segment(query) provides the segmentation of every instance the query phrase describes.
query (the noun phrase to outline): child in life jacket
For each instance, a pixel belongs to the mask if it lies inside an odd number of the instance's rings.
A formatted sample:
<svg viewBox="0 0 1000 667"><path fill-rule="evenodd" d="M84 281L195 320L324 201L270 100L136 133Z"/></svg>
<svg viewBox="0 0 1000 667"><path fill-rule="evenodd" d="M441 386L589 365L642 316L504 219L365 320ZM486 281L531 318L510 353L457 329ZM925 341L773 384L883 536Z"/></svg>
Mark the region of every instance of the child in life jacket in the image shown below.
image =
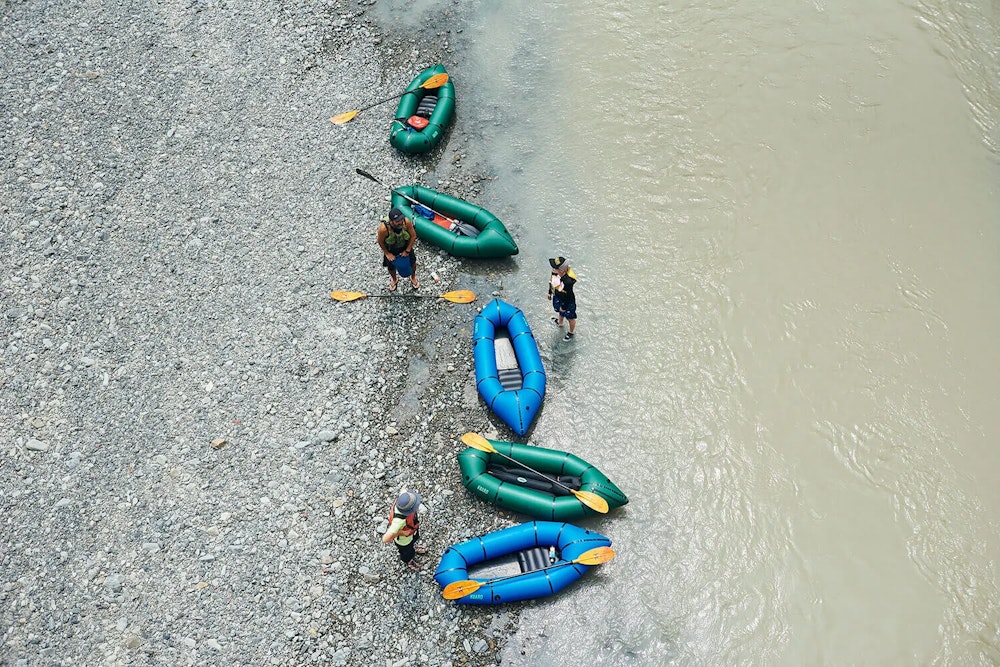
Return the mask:
<svg viewBox="0 0 1000 667"><path fill-rule="evenodd" d="M386 544L393 540L399 552L400 559L413 571L419 571L423 565L415 558L416 554L426 554L426 548L417 544L419 537L419 517L418 513L422 510L421 497L416 491L408 491L404 488L394 503L390 512L388 529L382 537L382 542Z"/></svg>

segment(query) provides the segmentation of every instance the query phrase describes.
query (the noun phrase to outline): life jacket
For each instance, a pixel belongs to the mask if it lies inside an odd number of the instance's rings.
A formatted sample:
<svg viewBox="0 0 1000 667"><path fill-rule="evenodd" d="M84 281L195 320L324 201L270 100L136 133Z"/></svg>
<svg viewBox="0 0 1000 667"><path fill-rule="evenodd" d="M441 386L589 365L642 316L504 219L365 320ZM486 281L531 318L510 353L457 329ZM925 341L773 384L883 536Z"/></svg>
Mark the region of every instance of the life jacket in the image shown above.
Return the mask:
<svg viewBox="0 0 1000 667"><path fill-rule="evenodd" d="M390 524L397 518L404 518L407 524L400 530L399 535L404 536L410 536L415 533L419 526L419 521L415 507L411 514L405 515L396 511L396 504L394 501L388 520Z"/></svg>
<svg viewBox="0 0 1000 667"><path fill-rule="evenodd" d="M403 227L398 233L394 231L389 223L385 223L387 231L385 242L386 246L392 251L401 250L406 248L410 239L410 235L406 228L405 222Z"/></svg>
<svg viewBox="0 0 1000 667"><path fill-rule="evenodd" d="M409 126L415 128L413 129L422 130L428 126L429 122L426 118L416 115L412 115L406 121Z"/></svg>

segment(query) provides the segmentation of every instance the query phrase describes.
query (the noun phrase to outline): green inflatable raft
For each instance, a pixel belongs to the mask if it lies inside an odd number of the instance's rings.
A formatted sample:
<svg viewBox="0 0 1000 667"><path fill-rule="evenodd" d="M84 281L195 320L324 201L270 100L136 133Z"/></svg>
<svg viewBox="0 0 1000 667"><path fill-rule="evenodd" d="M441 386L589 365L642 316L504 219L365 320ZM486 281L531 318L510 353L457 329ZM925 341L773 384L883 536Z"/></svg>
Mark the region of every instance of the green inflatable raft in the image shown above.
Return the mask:
<svg viewBox="0 0 1000 667"><path fill-rule="evenodd" d="M424 70L414 78L408 86L398 105L390 130L390 144L404 153L416 154L428 152L437 145L454 115L455 103L455 95L454 86L450 80L438 88L426 89L419 87L435 74L446 73L445 66L438 64Z"/></svg>
<svg viewBox="0 0 1000 667"><path fill-rule="evenodd" d="M481 258L501 258L518 254L518 246L501 221L494 215L485 209L458 198L415 184L394 189L392 195L392 206L398 208L413 221L419 239L437 246L456 257Z"/></svg>
<svg viewBox="0 0 1000 667"><path fill-rule="evenodd" d="M594 493L604 498L611 509L627 504L628 497L598 469L575 455L562 451L509 442L488 440L499 454L489 453L470 447L457 454L463 485L479 498L505 509L547 520L564 521L598 515L596 511L588 507L556 482L576 490ZM517 462L534 469L529 470Z"/></svg>

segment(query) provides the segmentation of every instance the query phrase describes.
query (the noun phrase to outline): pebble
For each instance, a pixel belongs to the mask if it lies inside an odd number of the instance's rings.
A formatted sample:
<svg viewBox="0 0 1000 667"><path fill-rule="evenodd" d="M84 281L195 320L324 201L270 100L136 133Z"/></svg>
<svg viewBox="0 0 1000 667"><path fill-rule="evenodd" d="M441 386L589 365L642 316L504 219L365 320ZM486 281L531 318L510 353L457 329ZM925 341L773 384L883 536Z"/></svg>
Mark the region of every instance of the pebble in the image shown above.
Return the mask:
<svg viewBox="0 0 1000 667"><path fill-rule="evenodd" d="M123 589L125 579L123 575L119 574L111 574L105 578L104 585L107 589L117 592Z"/></svg>
<svg viewBox="0 0 1000 667"><path fill-rule="evenodd" d="M330 442L334 441L338 438L338 434L334 431L330 430L323 430L316 434L316 439L321 442Z"/></svg>
<svg viewBox="0 0 1000 667"><path fill-rule="evenodd" d="M32 438L28 440L25 446L29 451L46 452L49 448L49 444L45 442Z"/></svg>

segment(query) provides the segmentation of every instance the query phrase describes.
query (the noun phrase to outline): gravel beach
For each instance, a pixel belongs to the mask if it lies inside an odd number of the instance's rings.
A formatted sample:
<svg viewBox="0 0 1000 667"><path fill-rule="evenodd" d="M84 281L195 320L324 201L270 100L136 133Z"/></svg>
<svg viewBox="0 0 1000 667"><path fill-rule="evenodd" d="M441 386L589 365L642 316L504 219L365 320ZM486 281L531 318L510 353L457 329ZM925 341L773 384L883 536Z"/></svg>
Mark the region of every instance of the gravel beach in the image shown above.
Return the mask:
<svg viewBox="0 0 1000 667"><path fill-rule="evenodd" d="M443 600L430 574L447 544L511 524L513 519L472 498L461 486L455 458L463 432L496 432L475 392L470 337L475 310L493 296L511 262L471 265L420 244L419 299L404 280L393 296L341 304L328 298L333 288L389 295L374 236L378 218L388 210L388 191L354 173L361 166L391 185L419 182L474 201L490 181L462 127L459 45L463 16L456 2L428 32L392 32L366 0L243 4L215 0L79 3L6 0L0 10L0 472L0 665L493 665L517 621L516 609L466 609ZM362 113L347 126L332 126L328 117L399 92L421 69L438 61L452 70L459 101L457 123L435 153L414 159L393 151L386 133L395 102ZM407 572L392 546L379 543L390 504L403 484L420 490L429 510L421 531L429 553L423 573ZM433 297L460 287L477 293L475 305L450 304Z"/></svg>

